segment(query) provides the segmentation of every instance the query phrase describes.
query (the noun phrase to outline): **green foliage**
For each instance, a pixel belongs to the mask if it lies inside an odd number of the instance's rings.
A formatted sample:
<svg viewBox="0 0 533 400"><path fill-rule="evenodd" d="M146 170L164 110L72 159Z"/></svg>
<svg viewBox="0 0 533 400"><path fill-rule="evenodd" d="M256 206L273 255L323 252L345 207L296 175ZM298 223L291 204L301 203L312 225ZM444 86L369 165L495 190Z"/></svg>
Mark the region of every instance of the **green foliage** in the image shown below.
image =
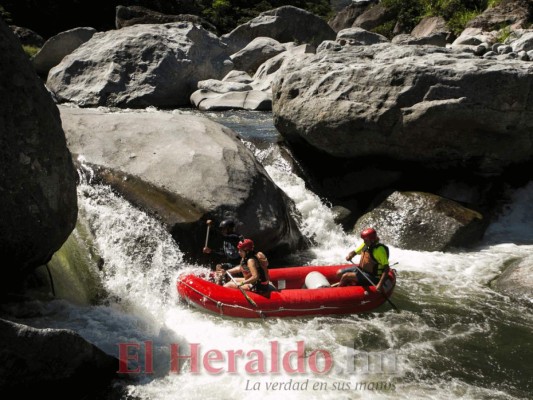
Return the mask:
<svg viewBox="0 0 533 400"><path fill-rule="evenodd" d="M40 49L39 47L30 45L22 45L22 47L24 51L30 58L34 56Z"/></svg>
<svg viewBox="0 0 533 400"><path fill-rule="evenodd" d="M495 7L500 4L502 0L488 0L487 4L487 8L491 8Z"/></svg>
<svg viewBox="0 0 533 400"><path fill-rule="evenodd" d="M413 29L423 17L430 16L437 16L442 17L447 22L450 29L456 34L460 33L464 28L467 22L479 14L489 6L498 4L501 0L382 0L382 4L391 10L396 17L394 18L408 31Z"/></svg>
<svg viewBox="0 0 533 400"><path fill-rule="evenodd" d="M224 12L228 10L231 6L231 4L229 0L214 0L212 4L213 11L214 10L218 12Z"/></svg>
<svg viewBox="0 0 533 400"><path fill-rule="evenodd" d="M372 32L380 34L388 38L388 39L392 39L394 35L393 32L396 23L393 19L373 29L372 28Z"/></svg>
<svg viewBox="0 0 533 400"><path fill-rule="evenodd" d="M469 21L481 13L475 10L462 10L457 12L452 15L448 22L448 26L454 34L459 35L464 29L466 25Z"/></svg>
<svg viewBox="0 0 533 400"><path fill-rule="evenodd" d="M479 13L487 7L487 0L421 0L423 4L426 14L430 16L440 16L449 21L452 19L458 19L462 18L457 14L465 14L470 11L477 11Z"/></svg>
<svg viewBox="0 0 533 400"><path fill-rule="evenodd" d="M505 43L505 42L511 35L511 31L510 26L506 26L501 29L500 29L496 38L497 42L500 43Z"/></svg>
<svg viewBox="0 0 533 400"><path fill-rule="evenodd" d="M420 21L422 17L424 9L420 0L382 0L381 4L390 10L395 15L394 22L391 30L390 28L390 33L385 34L389 29L391 20L374 30L374 31L390 38L392 37L392 32L397 21L406 31L411 31Z"/></svg>
<svg viewBox="0 0 533 400"><path fill-rule="evenodd" d="M8 25L13 24L12 18L10 13L4 9L4 8L1 4L0 7L0 16Z"/></svg>

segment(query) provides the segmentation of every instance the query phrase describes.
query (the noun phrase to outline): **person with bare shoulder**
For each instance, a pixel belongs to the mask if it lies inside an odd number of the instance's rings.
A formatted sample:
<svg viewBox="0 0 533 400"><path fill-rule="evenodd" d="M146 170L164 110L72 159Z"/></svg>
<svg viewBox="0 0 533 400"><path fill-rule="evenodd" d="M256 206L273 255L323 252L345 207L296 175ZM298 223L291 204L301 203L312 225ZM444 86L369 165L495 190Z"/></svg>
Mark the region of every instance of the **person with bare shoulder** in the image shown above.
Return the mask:
<svg viewBox="0 0 533 400"><path fill-rule="evenodd" d="M236 284L246 290L254 291L259 293L264 292L269 290L269 280L268 261L264 253L254 251L254 242L250 239L243 239L237 246L241 259L240 265L237 266L228 270L228 274L242 274L242 277L235 278ZM223 286L236 288L237 286L233 281L229 281Z"/></svg>

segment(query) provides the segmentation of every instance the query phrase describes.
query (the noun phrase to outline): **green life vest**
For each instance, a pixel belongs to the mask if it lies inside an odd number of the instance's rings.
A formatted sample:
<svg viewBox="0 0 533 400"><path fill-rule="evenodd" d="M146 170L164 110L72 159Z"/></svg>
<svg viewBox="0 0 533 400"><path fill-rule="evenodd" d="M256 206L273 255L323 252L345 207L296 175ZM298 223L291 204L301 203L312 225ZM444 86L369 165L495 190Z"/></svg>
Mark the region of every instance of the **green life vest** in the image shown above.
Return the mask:
<svg viewBox="0 0 533 400"><path fill-rule="evenodd" d="M363 251L368 251L372 260L375 264L373 271L373 275L380 278L383 273L385 265L381 265L375 257L373 253L377 249L381 247L382 247L386 250L387 260L389 256L389 249L387 245L380 243L378 243L374 245L369 247L365 245Z"/></svg>

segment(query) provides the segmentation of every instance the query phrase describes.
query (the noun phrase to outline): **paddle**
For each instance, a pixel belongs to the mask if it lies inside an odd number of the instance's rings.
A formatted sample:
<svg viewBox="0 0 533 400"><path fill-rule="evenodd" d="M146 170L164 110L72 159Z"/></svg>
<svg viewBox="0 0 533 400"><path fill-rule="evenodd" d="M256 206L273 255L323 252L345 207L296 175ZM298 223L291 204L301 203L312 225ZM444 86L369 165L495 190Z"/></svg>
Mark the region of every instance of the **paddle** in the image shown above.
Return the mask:
<svg viewBox="0 0 533 400"><path fill-rule="evenodd" d="M400 311L390 300L386 295L386 294L380 291L376 290L378 292L383 296L396 312L400 312ZM369 279L361 268L351 260L349 261L357 267L362 273L361 273L371 285L372 286L375 288L376 288L373 282Z"/></svg>
<svg viewBox="0 0 533 400"><path fill-rule="evenodd" d="M229 272L229 271L226 270L226 273L237 287L241 292L249 303L253 306L257 308L257 304L250 298L242 288L235 280Z"/></svg>
<svg viewBox="0 0 533 400"><path fill-rule="evenodd" d="M205 246L203 247L207 247L208 246L208 242L210 230L211 226L209 225L207 225L207 230L205 242Z"/></svg>

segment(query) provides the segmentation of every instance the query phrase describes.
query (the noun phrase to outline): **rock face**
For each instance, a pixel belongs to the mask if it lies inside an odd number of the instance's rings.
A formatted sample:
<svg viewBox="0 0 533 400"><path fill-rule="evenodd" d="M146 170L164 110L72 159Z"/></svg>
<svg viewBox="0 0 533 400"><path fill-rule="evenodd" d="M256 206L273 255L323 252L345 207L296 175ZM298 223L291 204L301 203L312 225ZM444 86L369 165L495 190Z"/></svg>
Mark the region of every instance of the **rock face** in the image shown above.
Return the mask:
<svg viewBox="0 0 533 400"><path fill-rule="evenodd" d="M487 9L478 16L469 21L466 25L466 28L480 28L487 31L497 30L509 26L513 26L516 28L525 28L529 22L533 21L533 3L529 0L501 0L496 6Z"/></svg>
<svg viewBox="0 0 533 400"><path fill-rule="evenodd" d="M384 157L424 164L437 169L458 167L481 173L499 173L506 167L516 163L530 161L533 157L533 103L530 95L533 85L533 64L517 61L496 61L480 59L472 55L456 54L444 48L383 44L370 46L346 46L338 51L325 50L312 57L288 64L273 85L273 111L275 125L282 135L295 146L304 144L336 158L347 159L361 157Z"/></svg>
<svg viewBox="0 0 533 400"><path fill-rule="evenodd" d="M139 6L124 6L120 5L116 7L116 13L115 24L117 29L118 29L137 24L157 24L179 22L191 22L195 24L200 25L204 28L216 34L218 29L202 18L195 15L188 14L170 15L151 10L147 8Z"/></svg>
<svg viewBox="0 0 533 400"><path fill-rule="evenodd" d="M61 63L50 71L46 85L55 95L59 102L72 102L85 107L108 106L139 108L151 106L166 108L190 105L189 99L199 80L223 78L233 67L226 48L215 35L198 26L188 22L168 24L145 24L135 25L117 30L94 34L92 38L63 59Z"/></svg>
<svg viewBox="0 0 533 400"><path fill-rule="evenodd" d="M221 220L226 216L231 216L238 221L241 233L257 242L257 247L267 251L290 251L302 246L303 239L291 214L294 207L291 200L273 183L268 175L252 154L237 137L233 131L205 118L160 112L132 113L106 113L93 109L74 109L61 106L61 115L70 150L75 154L84 158L85 162L96 167L98 175L130 201L157 216L180 243L180 247L185 253L201 251L205 237L205 219Z"/></svg>
<svg viewBox="0 0 533 400"><path fill-rule="evenodd" d="M283 44L286 50L268 59L258 67L252 79L245 71L232 70L222 81L213 80L199 81L197 90L191 96L192 105L203 111L214 110L242 109L260 111L270 111L272 107L272 94L271 85L277 73L286 60L306 57L311 51L314 55L314 49L309 45L296 46L292 43Z"/></svg>
<svg viewBox="0 0 533 400"><path fill-rule="evenodd" d="M287 50L285 46L273 39L265 37L259 37L254 39L245 47L236 53L230 56L237 70L245 71L253 75L260 65L269 59Z"/></svg>
<svg viewBox="0 0 533 400"><path fill-rule="evenodd" d="M338 32L336 40L338 43L349 42L359 45L371 45L379 43L385 43L390 41L382 35L368 31L364 29L355 27L356 28L349 28L342 30Z"/></svg>
<svg viewBox="0 0 533 400"><path fill-rule="evenodd" d="M533 257L529 257L524 259L511 261L504 271L491 285L497 290L516 299L523 299L531 301L533 298Z"/></svg>
<svg viewBox="0 0 533 400"><path fill-rule="evenodd" d="M10 27L18 38L22 45L27 45L31 46L40 47L45 43L44 39L37 33L27 28L11 25Z"/></svg>
<svg viewBox="0 0 533 400"><path fill-rule="evenodd" d="M221 39L228 45L231 53L234 53L240 50L257 37L270 37L282 43L289 42L295 42L313 44L316 48L323 40L334 40L336 35L332 28L324 20L317 16L304 10L291 6L283 6L260 14L259 16L236 28L228 34L222 35Z"/></svg>
<svg viewBox="0 0 533 400"><path fill-rule="evenodd" d="M464 247L476 243L483 235L486 225L479 213L468 209L453 201L429 193L411 192L394 192L376 208L361 217L353 228L356 233L369 226L374 227L383 243L391 244L396 247L421 251L441 251L455 247Z"/></svg>
<svg viewBox="0 0 533 400"><path fill-rule="evenodd" d="M356 18L351 27L357 27L362 28L366 30L371 30L394 18L394 13L389 9L380 3L369 6L366 8L364 12Z"/></svg>
<svg viewBox="0 0 533 400"><path fill-rule="evenodd" d="M97 388L101 389L115 377L118 370L119 364L117 359L105 353L72 331L60 329L38 329L6 320L0 318L0 358L2 362L0 366L0 385L3 389L16 391L17 395L28 398L28 395L48 396L52 395L58 398L78 398L75 394L82 392L86 394L91 393Z"/></svg>
<svg viewBox="0 0 533 400"><path fill-rule="evenodd" d="M2 174L0 181L0 257L3 266L1 286L10 288L30 270L48 261L54 252L58 250L74 228L77 216L76 174L62 128L58 110L41 81L37 76L20 44L9 27L0 19L0 51L4 56L0 58L0 96L3 100L0 109L0 167Z"/></svg>
<svg viewBox="0 0 533 400"><path fill-rule="evenodd" d="M57 34L46 41L40 50L32 59L33 66L39 75L46 77L50 69L59 64L64 57L72 52L82 44L88 41L96 32L95 28L87 27L80 27Z"/></svg>
<svg viewBox="0 0 533 400"><path fill-rule="evenodd" d="M340 11L328 22L329 24L336 33L344 29L352 27L355 20L369 8L372 4L377 4L377 0L369 0L367 1L362 1L352 2Z"/></svg>

